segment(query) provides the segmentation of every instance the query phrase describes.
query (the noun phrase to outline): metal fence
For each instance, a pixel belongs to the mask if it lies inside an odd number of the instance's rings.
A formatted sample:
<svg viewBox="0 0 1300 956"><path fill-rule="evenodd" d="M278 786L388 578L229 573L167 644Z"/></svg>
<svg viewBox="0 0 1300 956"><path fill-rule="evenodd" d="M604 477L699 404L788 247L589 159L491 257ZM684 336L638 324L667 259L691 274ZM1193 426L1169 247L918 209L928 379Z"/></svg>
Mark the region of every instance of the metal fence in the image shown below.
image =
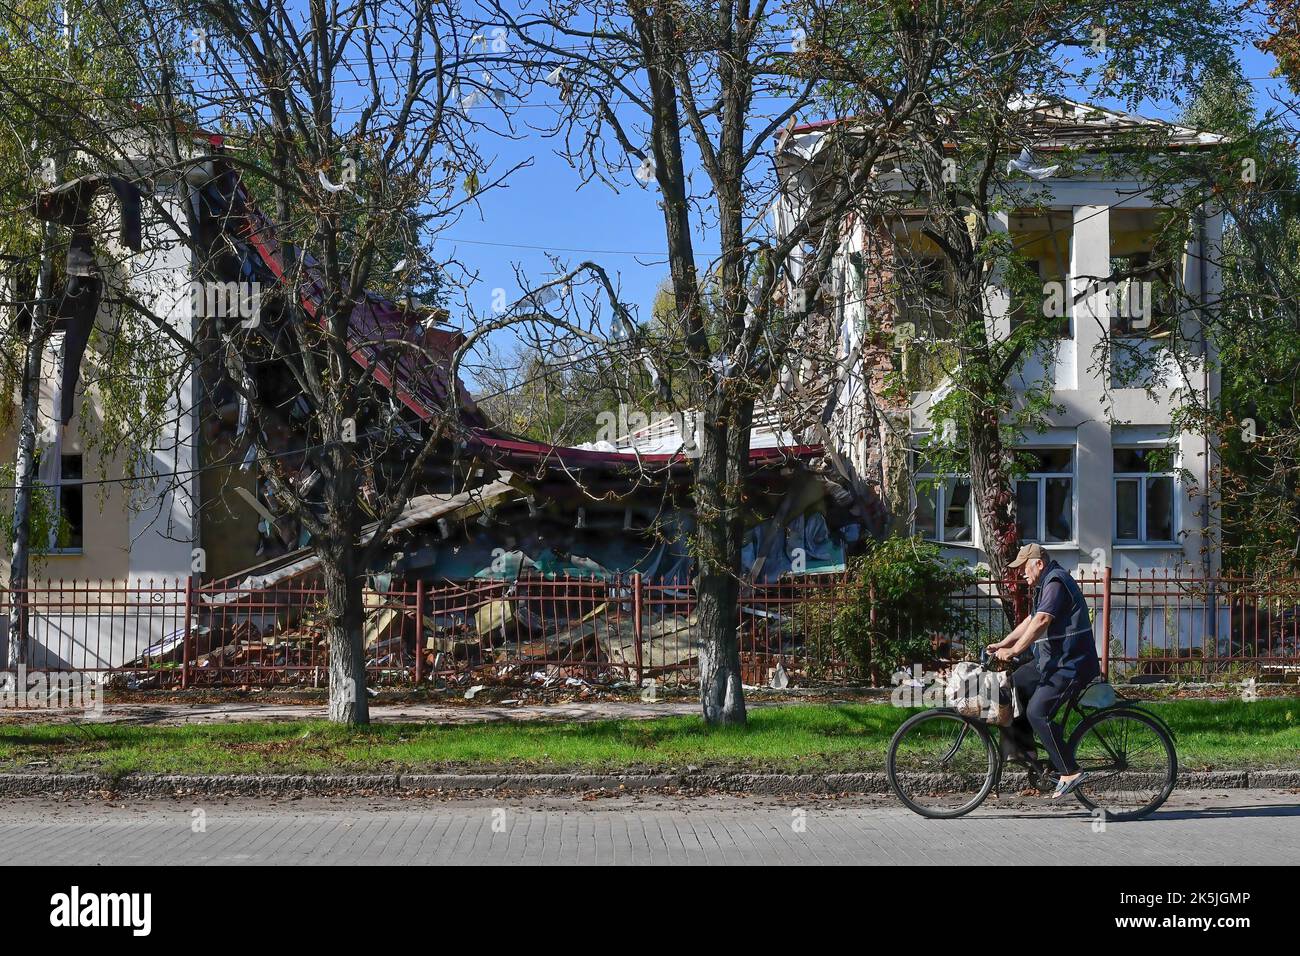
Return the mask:
<svg viewBox="0 0 1300 956"><path fill-rule="evenodd" d="M1112 677L1160 679L1211 680L1253 676L1290 682L1300 678L1300 579L1275 580L1264 586L1243 578L1207 579L1150 574L1107 578L1105 618L1108 639L1101 649Z"/></svg>
<svg viewBox="0 0 1300 956"><path fill-rule="evenodd" d="M366 591L363 636L370 682L407 685L618 683L690 683L698 678L701 628L693 585L630 574L611 577L524 577L516 580L394 581L387 589ZM322 686L327 678L326 597L319 582L290 581L259 589L176 582L50 583L12 596L0 591L0 644L7 644L9 615L21 615L29 670L94 672L128 688ZM1275 582L1264 589L1243 580L1187 578L1170 575L1114 576L1107 571L1079 581L1090 604L1106 670L1114 678L1206 680L1254 676L1294 681L1300 674L1300 579ZM988 580L950 595L916 595L916 601L952 601L964 611L959 634L889 633L891 615L878 616L871 594L841 574L789 577L776 584L740 588L738 641L744 683L754 685L787 679L791 684L888 683L899 649L921 664L951 659L1006 633L1009 623L996 587ZM862 627L835 626L838 616L856 602ZM1014 593L1014 619L1027 613L1026 594Z"/></svg>

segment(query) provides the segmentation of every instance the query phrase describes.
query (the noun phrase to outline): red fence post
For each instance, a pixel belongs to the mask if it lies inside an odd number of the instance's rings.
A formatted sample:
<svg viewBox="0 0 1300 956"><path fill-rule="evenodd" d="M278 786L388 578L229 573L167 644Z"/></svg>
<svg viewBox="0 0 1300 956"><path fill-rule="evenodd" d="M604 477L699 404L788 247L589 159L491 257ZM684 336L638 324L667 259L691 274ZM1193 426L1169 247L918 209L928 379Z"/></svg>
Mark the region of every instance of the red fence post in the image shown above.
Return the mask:
<svg viewBox="0 0 1300 956"><path fill-rule="evenodd" d="M181 685L182 689L187 689L189 685L190 651L192 624L192 609L193 575L186 577L184 600L184 619L182 635L182 666Z"/></svg>
<svg viewBox="0 0 1300 956"><path fill-rule="evenodd" d="M877 611L874 580L868 586L870 632L868 640L868 651L869 657L868 678L872 687L879 687L879 668L877 655L879 644L877 630Z"/></svg>
<svg viewBox="0 0 1300 956"><path fill-rule="evenodd" d="M416 618L415 637L415 680L417 685L422 682L425 645L423 631L424 609L424 592L422 579L416 579L416 591L415 614Z"/></svg>
<svg viewBox="0 0 1300 956"><path fill-rule="evenodd" d="M1108 565L1103 572L1102 619L1102 633L1101 666L1103 679L1109 681L1109 654L1111 610L1111 583L1112 569Z"/></svg>
<svg viewBox="0 0 1300 956"><path fill-rule="evenodd" d="M1222 583L1220 578L1207 580L1207 608L1211 618L1209 626L1213 649L1213 656L1217 664L1220 657L1218 619L1219 621L1219 593ZM1231 599L1229 599L1229 638L1231 635ZM1228 656L1231 656L1231 641L1229 640ZM1300 641L1295 644L1300 649ZM1296 616L1300 621L1300 613Z"/></svg>
<svg viewBox="0 0 1300 956"><path fill-rule="evenodd" d="M640 572L633 572L632 580L633 602L634 654L636 672L636 687L639 691L642 686L643 674L642 633L642 581Z"/></svg>

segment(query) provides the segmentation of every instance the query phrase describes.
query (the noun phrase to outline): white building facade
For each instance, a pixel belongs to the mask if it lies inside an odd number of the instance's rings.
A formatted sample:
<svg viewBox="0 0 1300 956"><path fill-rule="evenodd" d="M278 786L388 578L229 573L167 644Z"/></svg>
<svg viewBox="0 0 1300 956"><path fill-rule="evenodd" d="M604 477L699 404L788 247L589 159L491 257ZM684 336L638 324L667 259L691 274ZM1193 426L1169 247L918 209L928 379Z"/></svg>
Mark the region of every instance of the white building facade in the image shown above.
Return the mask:
<svg viewBox="0 0 1300 956"><path fill-rule="evenodd" d="M1083 159L1039 181L1009 176L1003 211L990 217L989 230L1009 234L1012 246L1042 280L1045 299L1055 294L1063 306L1059 336L1012 375L1016 402L1022 407L1031 391L1049 398L1037 428L1020 433L1018 447L1031 464L1014 488L1021 542L1040 542L1065 568L1090 578L1111 567L1114 576L1210 577L1219 573L1215 450L1209 438L1177 426L1178 409L1218 399L1219 376L1205 318L1221 292L1218 264L1223 222L1221 213L1205 206L1195 210L1181 258L1163 253L1149 283L1107 281L1116 274L1142 272L1178 195L1178 188L1107 177L1083 147ZM833 271L838 350L831 386L838 394L833 441L868 483L889 485L892 473L900 488L881 488L881 498L893 500L899 526L941 544L946 553L977 564L987 560L966 475L936 473L916 450L927 434L945 427L931 411L950 383L941 372L908 392L907 405L882 418L878 397L882 362L911 382L908 342L929 336L931 346L944 340L935 305L891 290L893 275L905 267L923 278L937 252L902 218L886 226L857 219L844 234ZM800 170L815 162L824 128L794 128L778 147L777 167L786 187L774 215L778 229L797 218ZM1210 135L1077 104L1054 104L1052 117L1105 131L1145 124L1162 127L1172 148L1200 148L1220 142ZM986 318L991 338L1006 340L1020 309L1006 283L997 281L986 290ZM881 467L870 451L891 442L904 468ZM910 320L909 311L923 306L932 318L925 332ZM1176 357L1161 344L1173 337L1181 342ZM936 295L942 299L942 269L935 268Z"/></svg>

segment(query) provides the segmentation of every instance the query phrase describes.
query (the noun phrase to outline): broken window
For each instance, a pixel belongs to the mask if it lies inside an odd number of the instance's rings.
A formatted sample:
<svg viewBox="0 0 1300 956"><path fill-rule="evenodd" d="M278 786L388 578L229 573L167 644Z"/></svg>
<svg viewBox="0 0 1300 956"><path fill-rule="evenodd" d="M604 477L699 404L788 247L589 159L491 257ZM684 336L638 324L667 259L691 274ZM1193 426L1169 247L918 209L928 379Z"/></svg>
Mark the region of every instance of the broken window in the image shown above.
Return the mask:
<svg viewBox="0 0 1300 956"><path fill-rule="evenodd" d="M1056 338L1067 339L1072 337L1066 285L1062 279L1051 280L1056 284L1056 288L1049 286L1045 280L1042 262L1037 259L1023 261L1021 268L1028 273L1029 287L1021 285L1013 290L1009 312L1010 328L1012 332L1032 319L1048 316L1054 320L1051 325L1052 333Z"/></svg>
<svg viewBox="0 0 1300 956"><path fill-rule="evenodd" d="M46 500L50 515L47 553L81 553L84 541L83 457L79 454L64 454L58 456L58 468L49 470L48 475L41 480L48 493Z"/></svg>
<svg viewBox="0 0 1300 956"><path fill-rule="evenodd" d="M900 293L898 312L904 325L910 327L915 338L930 342L947 341L953 338L952 314L955 297L949 269L945 260L937 256L918 256L904 261L900 271Z"/></svg>
<svg viewBox="0 0 1300 956"><path fill-rule="evenodd" d="M938 256L912 256L901 260L897 276L896 315L893 356L894 367L901 370L909 391L926 391L937 387L951 372L958 359L954 331L955 290L947 262Z"/></svg>
<svg viewBox="0 0 1300 956"><path fill-rule="evenodd" d="M1175 312L1173 270L1170 262L1153 262L1153 254L1144 252L1111 257L1111 274L1114 279L1106 288L1110 301L1110 326L1112 335L1157 338L1167 336L1170 331L1172 318Z"/></svg>
<svg viewBox="0 0 1300 956"><path fill-rule="evenodd" d="M935 473L929 463L915 455L914 474L915 510L914 533L933 541L953 543L970 543L972 539L973 515L973 502L969 477L964 475Z"/></svg>

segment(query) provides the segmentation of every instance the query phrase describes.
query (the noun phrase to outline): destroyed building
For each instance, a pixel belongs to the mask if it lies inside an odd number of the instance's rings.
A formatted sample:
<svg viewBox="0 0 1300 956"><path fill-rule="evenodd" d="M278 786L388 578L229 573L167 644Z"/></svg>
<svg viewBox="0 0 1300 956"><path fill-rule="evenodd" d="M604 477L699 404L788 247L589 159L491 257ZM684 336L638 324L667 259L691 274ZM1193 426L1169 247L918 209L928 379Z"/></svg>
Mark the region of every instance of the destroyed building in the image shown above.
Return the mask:
<svg viewBox="0 0 1300 956"><path fill-rule="evenodd" d="M443 655L489 661L502 646L536 649L536 662L579 661L586 667L652 668L656 652L666 667L689 665L695 656L689 541L693 528L689 450L664 422L600 446L560 447L504 433L488 420L450 369L452 355L465 339L441 315L368 294L350 315L348 353L387 393L394 420L416 441L436 428L442 436L369 574L368 643L377 662L437 670ZM252 458L250 408L229 379L218 321L175 398L176 431L137 492L153 500L150 508L98 516L90 500L82 504L80 542L59 554L63 579L94 577L98 584L68 601L63 585L31 618L45 663L78 667L183 666L186 671L279 667L314 672L324 657L305 606L317 562L310 537L279 505ZM256 337L274 344L281 309L317 310L310 259L283 245L224 153L222 137L202 135L183 176L146 157L131 157L131 185L147 197L140 236L98 235L127 284L141 271L139 295L183 337L198 337L204 304L188 292L199 260L206 284L250 284L261 290ZM754 594L784 578L839 572L861 535L861 504L823 459L822 450L773 425L754 429L745 496L753 526L743 555L748 586ZM308 495L318 479L300 425L315 411L273 361L274 348L250 347L245 366L252 388L278 413L263 420L264 439L295 488ZM746 614L762 626L765 655L750 668L762 678L784 646L801 639L755 598ZM94 395L62 392L59 435L76 448L78 433L93 427ZM428 587L427 616L383 595ZM57 369L79 365L75 341L58 340ZM162 544L137 569L144 527ZM655 590L643 604L622 585L634 578ZM456 607L433 595L446 582L460 582ZM382 474L361 480L357 494L366 503ZM176 228L192 229L193 243L177 240ZM171 211L167 217L150 216L151 203ZM564 583L549 590L528 590L546 581ZM132 595L120 601L119 580Z"/></svg>
<svg viewBox="0 0 1300 956"><path fill-rule="evenodd" d="M413 434L455 412L455 422L393 531L388 560L374 572L428 580L517 577L521 573L602 576L620 572L685 583L691 578L686 541L693 527L689 454L675 428L658 423L603 446L560 447L501 432L478 409L461 380L451 378L450 357L464 340L459 332L438 324L439 317L412 311L382 297L372 295L355 307L351 321L350 353L393 393ZM824 471L820 445L803 444L774 426L754 431L748 492L754 526L744 562L753 582L773 582L783 574L843 571L846 547L858 539L849 493ZM272 228L233 173L219 173L203 189L204 223L217 223L230 249L223 274L247 277L291 295L293 282ZM311 565L311 541L300 529L278 518L261 520L250 554L248 534L231 535L208 554L208 578L271 583L304 573ZM201 430L209 461L240 459L236 468L254 472L246 434L248 412L231 387L218 384L201 416ZM200 538L216 538L217 502L226 492L226 473L206 472ZM295 447L294 418L311 414L305 398L286 393L276 404L287 409L279 438L288 452ZM384 343L394 340L416 341L444 361L397 359ZM284 462L300 487L309 487L313 479L307 457L287 453ZM261 390L292 388L270 360L257 366ZM258 482L258 502L276 516L274 496ZM273 336L276 322L264 301L262 327ZM215 367L207 378L221 380Z"/></svg>
<svg viewBox="0 0 1300 956"><path fill-rule="evenodd" d="M1005 274L989 282L985 312L990 342L1005 343L1030 307L1038 312L1053 294L1060 300L1060 325L1051 340L1032 350L1007 378L1016 409L1023 409L1035 392L1046 407L1041 430L1025 427L1013 442L1029 467L1014 482L1020 542L1038 542L1074 574L1109 566L1119 573L1218 573L1217 456L1209 438L1186 425L1177 412L1188 396L1212 408L1221 387L1218 360L1205 317L1218 307L1223 211L1208 201L1189 211L1179 205L1185 195L1198 196L1195 185L1169 173L1167 182L1149 182L1114 158L1126 151L1160 157L1217 150L1224 138L1155 119L1055 97L1022 101L1022 124L1038 158L1026 146L992 182L997 208L988 214L988 230L1007 239L1043 290L1044 299L1030 302L1014 295ZM855 217L838 240L827 304L817 314L830 362L790 371L808 393L825 395L827 451L853 480L874 488L907 530L937 543L950 556L974 565L988 562L967 472L935 473L921 450L927 437L945 427L930 414L952 389L959 356L953 284L939 246L926 234L926 200L897 156L885 156L875 174L888 214L875 210ZM779 235L826 190L822 165L833 162L836 135L859 135L848 121L793 125L780 135L775 158L782 189L774 214ZM1187 239L1173 251L1158 248L1162 235L1175 233L1175 216ZM1130 307L1143 302L1145 319Z"/></svg>

